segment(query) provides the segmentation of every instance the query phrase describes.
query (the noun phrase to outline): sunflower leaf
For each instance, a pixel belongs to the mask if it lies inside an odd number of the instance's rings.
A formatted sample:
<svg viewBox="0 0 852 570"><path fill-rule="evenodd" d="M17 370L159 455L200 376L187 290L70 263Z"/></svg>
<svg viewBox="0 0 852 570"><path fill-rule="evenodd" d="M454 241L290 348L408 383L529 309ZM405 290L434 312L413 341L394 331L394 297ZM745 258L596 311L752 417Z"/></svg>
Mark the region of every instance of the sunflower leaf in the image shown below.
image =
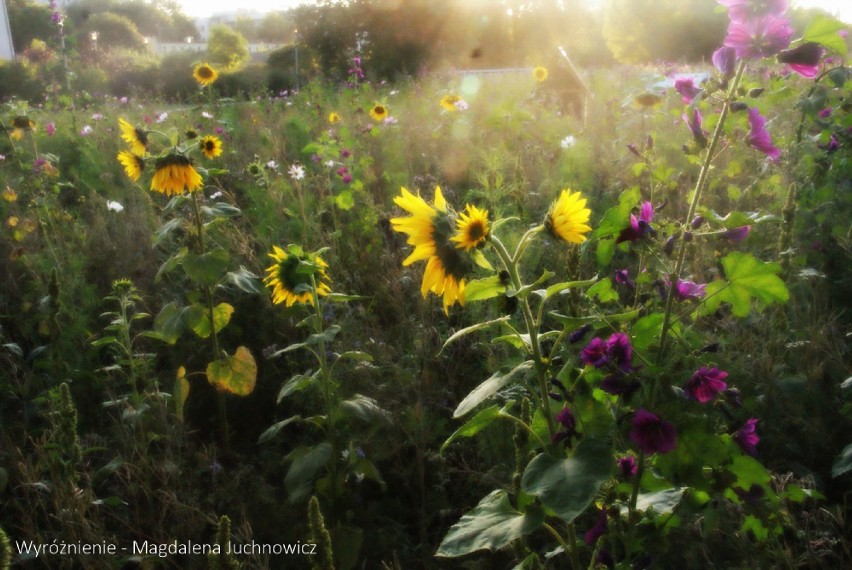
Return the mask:
<svg viewBox="0 0 852 570"><path fill-rule="evenodd" d="M217 333L221 331L228 323L235 308L227 303L223 302L213 308L213 330ZM192 327L193 331L201 338L208 338L211 333L210 310L204 310L196 323Z"/></svg>
<svg viewBox="0 0 852 570"><path fill-rule="evenodd" d="M214 284L226 273L230 260L230 255L224 248L218 248L200 255L188 253L183 257L182 265L188 278L200 285L205 285L209 286Z"/></svg>
<svg viewBox="0 0 852 570"><path fill-rule="evenodd" d="M487 328L495 324L496 324L510 320L510 316L507 315L499 318L484 322L477 323L468 327L466 327L456 332L446 340L438 354L440 355L449 344L468 334Z"/></svg>
<svg viewBox="0 0 852 570"><path fill-rule="evenodd" d="M257 367L254 357L246 347L240 346L236 350L234 355L219 359L209 364L206 370L208 381L220 390L234 394L244 396L251 394L255 386L257 374Z"/></svg>
<svg viewBox="0 0 852 570"><path fill-rule="evenodd" d="M505 373L497 372L483 382L467 395L457 407L453 414L454 419L464 416L484 401L490 398L507 385L514 381L519 374L522 378L525 374L533 365L533 360L526 360Z"/></svg>
<svg viewBox="0 0 852 570"><path fill-rule="evenodd" d="M473 280L466 284L465 289L465 298L466 302L471 302L480 301L495 297L505 292L506 288L500 279L498 275L494 275L483 279Z"/></svg>

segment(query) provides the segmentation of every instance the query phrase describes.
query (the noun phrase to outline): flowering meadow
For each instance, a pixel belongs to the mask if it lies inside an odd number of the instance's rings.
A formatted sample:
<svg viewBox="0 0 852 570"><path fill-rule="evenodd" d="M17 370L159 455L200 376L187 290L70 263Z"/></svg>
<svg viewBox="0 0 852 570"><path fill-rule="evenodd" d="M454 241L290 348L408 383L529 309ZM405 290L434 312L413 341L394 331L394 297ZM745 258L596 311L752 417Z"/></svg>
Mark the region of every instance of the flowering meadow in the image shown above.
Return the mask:
<svg viewBox="0 0 852 570"><path fill-rule="evenodd" d="M729 20L726 35L705 65L616 66L582 70L591 94L578 107L553 88L559 72L543 64L491 75L437 71L391 82L370 80L370 59L354 52L345 83L315 77L297 89L226 99L218 89L227 72L202 59L183 70L195 90L183 101L86 92L3 102L0 131L0 568L308 568L326 569L850 568L852 409L849 293L852 288L852 83L843 24L824 15L794 33L784 0L718 0Z"/></svg>

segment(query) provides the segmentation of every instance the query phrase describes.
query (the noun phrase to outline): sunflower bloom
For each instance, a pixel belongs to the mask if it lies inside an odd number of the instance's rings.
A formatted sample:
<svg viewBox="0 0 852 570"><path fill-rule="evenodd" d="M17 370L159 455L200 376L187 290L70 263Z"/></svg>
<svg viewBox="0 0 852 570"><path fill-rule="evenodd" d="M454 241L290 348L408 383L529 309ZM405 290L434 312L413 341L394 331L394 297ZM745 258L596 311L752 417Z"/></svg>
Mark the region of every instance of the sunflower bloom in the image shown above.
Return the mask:
<svg viewBox="0 0 852 570"><path fill-rule="evenodd" d="M480 209L473 205L467 204L466 211L460 214L456 222L456 233L450 240L457 243L456 247L469 252L473 249L482 247L485 243L489 233L488 211Z"/></svg>
<svg viewBox="0 0 852 570"><path fill-rule="evenodd" d="M119 119L119 124L121 132L121 138L130 145L132 153L143 157L147 150L148 143L147 132L136 127L123 119Z"/></svg>
<svg viewBox="0 0 852 570"><path fill-rule="evenodd" d="M331 112L328 117L328 121L329 123L334 124L340 121L341 120L341 116L336 112Z"/></svg>
<svg viewBox="0 0 852 570"><path fill-rule="evenodd" d="M376 104L370 109L369 113L372 118L376 121L380 122L388 117L388 111L385 106L380 104Z"/></svg>
<svg viewBox="0 0 852 570"><path fill-rule="evenodd" d="M327 264L317 255L304 254L297 246L290 246L287 251L273 245L273 252L268 255L274 260L274 264L267 268L263 283L272 289L272 300L274 304L284 304L288 308L297 303L314 305L313 288L315 282L317 296L325 296L332 292L328 284L330 280L325 271ZM301 265L305 262L316 267L313 273L304 271ZM313 284L311 278L313 274Z"/></svg>
<svg viewBox="0 0 852 570"><path fill-rule="evenodd" d="M533 69L533 78L538 82L544 82L548 77L548 70L544 67L539 66Z"/></svg>
<svg viewBox="0 0 852 570"><path fill-rule="evenodd" d="M436 187L433 205L429 205L426 201L403 188L394 201L398 206L412 215L408 217L390 219L394 230L408 235L407 244L414 246L414 250L403 262L403 266L407 266L417 261L427 260L421 286L421 294L425 298L430 291L443 299L444 312L448 313L449 307L456 303L464 305L465 276L473 270L473 263L469 255L453 245L451 241L456 225L456 217L454 212L450 211L441 191L440 187ZM472 214L468 211L468 218L481 224L484 218L478 214ZM469 235L461 246L463 247L473 239ZM466 226L472 225L469 221Z"/></svg>
<svg viewBox="0 0 852 570"><path fill-rule="evenodd" d="M460 96L455 94L450 94L444 96L440 101L440 105L446 110L452 112L458 110L456 104L463 99Z"/></svg>
<svg viewBox="0 0 852 570"><path fill-rule="evenodd" d="M210 159L220 156L222 153L222 142L217 136L208 135L201 140L200 147L204 156Z"/></svg>
<svg viewBox="0 0 852 570"><path fill-rule="evenodd" d="M129 151L122 151L118 153L117 158L124 168L126 175L134 182L139 179L145 166L145 162L143 158Z"/></svg>
<svg viewBox="0 0 852 570"><path fill-rule="evenodd" d="M195 66L193 73L193 77L203 88L215 82L219 75L217 71L207 63L206 63Z"/></svg>
<svg viewBox="0 0 852 570"><path fill-rule="evenodd" d="M182 194L185 190L191 192L198 190L202 187L203 183L201 176L194 168L188 158L179 154L171 154L157 160L155 164L155 172L151 182L150 190L165 194L167 196Z"/></svg>
<svg viewBox="0 0 852 570"><path fill-rule="evenodd" d="M587 200L578 192L572 192L567 189L563 189L559 197L550 208L545 221L545 227L558 238L569 243L579 244L586 240L585 235L592 228L588 225L591 211L586 206Z"/></svg>

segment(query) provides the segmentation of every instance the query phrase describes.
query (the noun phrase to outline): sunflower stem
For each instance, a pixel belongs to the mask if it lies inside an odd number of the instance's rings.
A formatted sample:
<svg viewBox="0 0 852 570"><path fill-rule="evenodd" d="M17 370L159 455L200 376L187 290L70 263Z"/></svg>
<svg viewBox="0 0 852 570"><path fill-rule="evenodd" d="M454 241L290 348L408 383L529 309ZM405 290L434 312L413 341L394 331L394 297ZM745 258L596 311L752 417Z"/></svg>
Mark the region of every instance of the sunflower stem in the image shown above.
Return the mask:
<svg viewBox="0 0 852 570"><path fill-rule="evenodd" d="M530 340L530 346L533 358L539 392L538 396L540 411L546 420L551 441L556 432L554 420L549 411L549 396L546 377L547 365L543 357L538 337L538 326L526 297L518 299ZM493 233L489 240L495 251L500 258L509 274L512 285L516 292L521 290L523 286L519 274L517 263L518 250L520 250L525 238L538 229L533 228L522 239L518 246L515 256L511 256L498 238Z"/></svg>
<svg viewBox="0 0 852 570"><path fill-rule="evenodd" d="M746 65L746 60L740 60L734 77L731 83L704 159L695 187L693 196L683 226L687 227L697 211L701 196L706 186L711 166L715 157L715 152L720 140L726 120L728 116ZM662 363L666 352L666 347L674 304L676 287L685 261L687 249L689 244L685 239L680 239L679 244L678 256L674 271L669 277L670 280L663 323L661 330L659 342L660 347L658 355L657 364Z"/></svg>

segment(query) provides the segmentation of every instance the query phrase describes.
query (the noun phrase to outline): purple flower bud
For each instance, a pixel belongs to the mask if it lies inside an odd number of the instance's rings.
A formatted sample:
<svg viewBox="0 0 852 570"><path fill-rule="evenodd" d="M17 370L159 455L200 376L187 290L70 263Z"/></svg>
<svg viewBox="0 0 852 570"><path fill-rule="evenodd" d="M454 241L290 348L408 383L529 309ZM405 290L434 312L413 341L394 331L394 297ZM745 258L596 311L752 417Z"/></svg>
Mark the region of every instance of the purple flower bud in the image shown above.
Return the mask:
<svg viewBox="0 0 852 570"><path fill-rule="evenodd" d="M756 431L756 425L759 419L751 418L733 435L733 438L743 451L745 453L752 456L756 456L757 452L756 445L759 443L760 439Z"/></svg>
<svg viewBox="0 0 852 570"><path fill-rule="evenodd" d="M646 139L646 142L645 147L648 151L653 150L654 146L654 142L653 135L649 134Z"/></svg>
<svg viewBox="0 0 852 570"><path fill-rule="evenodd" d="M571 344L575 344L581 340L593 328L591 324L586 324L571 333L568 338L568 342Z"/></svg>
<svg viewBox="0 0 852 570"><path fill-rule="evenodd" d="M748 226L744 226L727 230L721 234L722 237L734 243L742 242L747 237L750 232L751 227L749 224Z"/></svg>
<svg viewBox="0 0 852 570"><path fill-rule="evenodd" d="M700 215L696 215L691 222L690 225L693 229L698 229L704 222L704 217Z"/></svg>
<svg viewBox="0 0 852 570"><path fill-rule="evenodd" d="M617 460L617 464L618 468L621 473L625 478L629 478L633 476L637 473L638 467L634 456L630 455Z"/></svg>
<svg viewBox="0 0 852 570"><path fill-rule="evenodd" d="M640 158L644 158L643 156L637 148L635 144L631 143L630 142L627 146L631 153Z"/></svg>
<svg viewBox="0 0 852 570"><path fill-rule="evenodd" d="M787 63L797 73L804 77L811 78L815 77L818 72L818 65L825 51L819 44L812 42L806 42L794 48L780 51L776 59L781 63Z"/></svg>
<svg viewBox="0 0 852 570"><path fill-rule="evenodd" d="M668 238L665 243L663 249L664 253L668 258L673 254L675 244L678 238L677 234Z"/></svg>
<svg viewBox="0 0 852 570"><path fill-rule="evenodd" d="M684 234L684 241L688 243L692 241L693 239L693 233L689 231L685 231Z"/></svg>
<svg viewBox="0 0 852 570"><path fill-rule="evenodd" d="M749 106L745 103L739 101L735 101L730 104L730 109L734 112L740 112L748 110Z"/></svg>
<svg viewBox="0 0 852 570"><path fill-rule="evenodd" d="M726 78L733 76L736 66L736 54L734 48L723 46L716 50L712 55L712 62L719 72Z"/></svg>

